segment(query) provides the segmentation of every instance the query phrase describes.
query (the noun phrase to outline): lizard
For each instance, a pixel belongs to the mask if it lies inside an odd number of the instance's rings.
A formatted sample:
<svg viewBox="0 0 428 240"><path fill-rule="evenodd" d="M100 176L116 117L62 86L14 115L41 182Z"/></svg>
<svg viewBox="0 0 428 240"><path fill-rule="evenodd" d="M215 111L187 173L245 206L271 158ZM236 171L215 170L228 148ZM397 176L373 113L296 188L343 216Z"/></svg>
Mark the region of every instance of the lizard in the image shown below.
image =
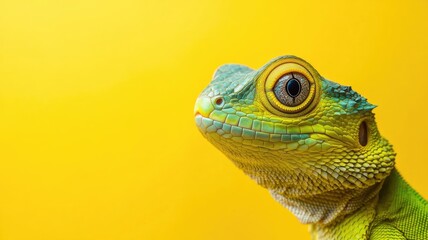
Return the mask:
<svg viewBox="0 0 428 240"><path fill-rule="evenodd" d="M194 109L194 119L199 130L206 139L228 157L233 163L258 184L267 189L275 199L291 212L301 223L309 225L311 239L428 239L428 203L404 180L395 167L396 154L391 144L379 134L373 111L376 106L351 88L323 78L312 65L299 57L288 55L273 59L257 70L238 64L225 64L216 70L212 80L197 98Z"/></svg>

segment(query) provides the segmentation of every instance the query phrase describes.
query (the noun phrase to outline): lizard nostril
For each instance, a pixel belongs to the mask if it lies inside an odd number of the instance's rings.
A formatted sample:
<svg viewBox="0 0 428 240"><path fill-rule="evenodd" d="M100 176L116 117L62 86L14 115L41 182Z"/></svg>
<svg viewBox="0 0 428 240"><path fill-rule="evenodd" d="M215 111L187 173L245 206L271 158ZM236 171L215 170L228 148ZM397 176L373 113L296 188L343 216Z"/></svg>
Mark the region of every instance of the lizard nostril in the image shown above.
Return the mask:
<svg viewBox="0 0 428 240"><path fill-rule="evenodd" d="M222 97L220 97L215 100L215 104L219 106L223 104L224 101Z"/></svg>

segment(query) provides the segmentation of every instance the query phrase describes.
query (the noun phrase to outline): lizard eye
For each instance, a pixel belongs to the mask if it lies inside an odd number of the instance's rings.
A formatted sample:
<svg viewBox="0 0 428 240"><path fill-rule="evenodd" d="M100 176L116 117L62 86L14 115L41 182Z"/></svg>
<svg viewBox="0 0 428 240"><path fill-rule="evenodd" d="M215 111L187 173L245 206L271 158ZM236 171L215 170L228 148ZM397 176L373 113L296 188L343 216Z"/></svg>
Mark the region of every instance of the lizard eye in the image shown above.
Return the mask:
<svg viewBox="0 0 428 240"><path fill-rule="evenodd" d="M299 116L308 112L316 106L319 100L320 92L320 85L321 77L313 67L303 60L299 58L291 56L286 56L275 60L267 66L258 78L257 92L260 92L260 100L266 108L272 112L277 114Z"/></svg>
<svg viewBox="0 0 428 240"><path fill-rule="evenodd" d="M273 90L276 98L283 104L287 106L294 107L300 105L308 97L310 90L310 84L304 75L296 72L292 72L282 76L275 84Z"/></svg>

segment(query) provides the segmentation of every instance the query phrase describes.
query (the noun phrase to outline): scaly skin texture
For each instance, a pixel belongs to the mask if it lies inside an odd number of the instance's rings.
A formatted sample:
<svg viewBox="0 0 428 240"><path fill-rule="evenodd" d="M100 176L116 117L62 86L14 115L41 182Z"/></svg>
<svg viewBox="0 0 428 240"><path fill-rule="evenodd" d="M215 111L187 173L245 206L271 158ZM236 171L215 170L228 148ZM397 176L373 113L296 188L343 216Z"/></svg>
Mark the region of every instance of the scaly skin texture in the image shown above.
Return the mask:
<svg viewBox="0 0 428 240"><path fill-rule="evenodd" d="M293 213L302 223L309 224L312 239L428 239L428 203L406 183L394 168L395 154L391 145L379 134L372 111L375 106L368 103L366 99L348 87L329 81L320 76L314 68L302 59L292 56L284 56L274 59L258 70L253 70L244 66L231 64L220 67L215 73L212 81L198 98L195 107L195 121L201 133L258 184L268 189L274 198ZM278 83L280 78L290 79L302 75L306 80L301 82L299 91L283 87L288 85ZM281 100L287 94L294 97L290 100ZM304 100L301 104L299 98Z"/></svg>

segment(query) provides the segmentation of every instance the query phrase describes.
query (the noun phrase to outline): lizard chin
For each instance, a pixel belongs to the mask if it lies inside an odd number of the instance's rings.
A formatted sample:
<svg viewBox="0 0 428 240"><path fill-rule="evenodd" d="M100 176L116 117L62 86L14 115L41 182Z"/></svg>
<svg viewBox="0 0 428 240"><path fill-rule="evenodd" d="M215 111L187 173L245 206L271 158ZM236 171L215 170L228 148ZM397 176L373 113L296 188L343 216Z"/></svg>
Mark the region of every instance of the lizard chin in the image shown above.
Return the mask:
<svg viewBox="0 0 428 240"><path fill-rule="evenodd" d="M233 145L232 140L226 139L222 139L211 134L207 134L207 139L226 155L231 161L247 175L251 177L256 183L269 190L274 199L294 214L302 224L316 224L327 225L361 208L365 203L377 201L377 195L381 188L383 183L383 178L375 181L366 181L363 183L354 183L346 181L342 182L340 177L335 178L323 171L330 168L325 165L318 168L313 166L321 160L317 159L311 160L297 151L272 151L248 148L242 145L237 144ZM347 175L350 180L352 176ZM336 176L333 172L332 175Z"/></svg>

